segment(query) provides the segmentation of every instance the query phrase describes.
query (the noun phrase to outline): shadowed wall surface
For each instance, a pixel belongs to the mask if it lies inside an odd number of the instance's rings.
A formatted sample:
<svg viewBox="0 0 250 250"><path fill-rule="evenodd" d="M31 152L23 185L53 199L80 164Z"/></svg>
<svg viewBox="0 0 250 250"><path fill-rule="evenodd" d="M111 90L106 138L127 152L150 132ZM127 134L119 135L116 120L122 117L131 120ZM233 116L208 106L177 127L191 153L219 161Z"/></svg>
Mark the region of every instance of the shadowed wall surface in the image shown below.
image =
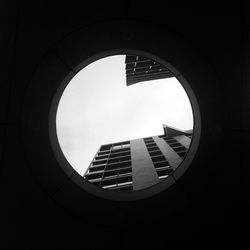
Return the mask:
<svg viewBox="0 0 250 250"><path fill-rule="evenodd" d="M142 248L146 246L153 248L166 247L166 240L193 240L200 239L212 241L219 240L246 240L246 232L241 230L248 219L246 211L249 207L249 177L247 149L243 141L248 141L250 117L249 112L250 103L249 74L249 9L240 3L229 3L218 5L217 1L202 2L198 5L190 2L181 5L172 1L167 4L168 10L162 7L163 1L156 5L152 4L148 5L141 1L125 1L122 9L118 1L88 2L82 7L76 4L46 1L1 1L1 74L0 97L1 206L1 226L4 230L1 241L2 249L69 249L79 246L91 249L111 245L118 249L128 249L131 245ZM121 47L141 49L161 56L178 70L174 74L180 78L184 77L190 84L197 98L201 110L202 128L200 146L189 170L169 189L151 198L134 202L116 202L97 198L79 188L72 180L78 180L77 174L69 167L67 174L61 170L49 144L48 123L48 115L52 98L58 86L52 83L63 81L66 75L75 74L82 59L109 48L117 49ZM78 51L80 44L82 49L79 53L71 54L74 48ZM179 47L178 53L170 47ZM98 40L98 33L103 40Z"/></svg>

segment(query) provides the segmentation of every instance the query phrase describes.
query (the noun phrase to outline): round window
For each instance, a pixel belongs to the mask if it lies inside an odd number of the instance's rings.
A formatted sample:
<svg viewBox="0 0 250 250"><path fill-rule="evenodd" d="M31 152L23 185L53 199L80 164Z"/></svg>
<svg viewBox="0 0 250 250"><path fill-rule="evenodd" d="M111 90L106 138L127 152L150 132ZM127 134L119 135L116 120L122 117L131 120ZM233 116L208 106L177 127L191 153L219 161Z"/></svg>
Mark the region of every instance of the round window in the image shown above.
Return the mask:
<svg viewBox="0 0 250 250"><path fill-rule="evenodd" d="M56 123L56 135L52 135L55 131L50 130L52 145L56 154L61 154L67 160L61 162L62 156L57 157L63 169L65 164L70 165L81 178L78 184L88 191L95 195L110 199L123 200L140 199L150 196L167 188L174 183L186 170L190 164L197 149L200 135L200 118L198 105L192 90L185 79L179 79L172 71L173 67L163 60L153 55L140 51L128 51L121 53L108 52L89 59L81 65L82 69L72 79L63 82L55 95L51 110L50 123Z"/></svg>

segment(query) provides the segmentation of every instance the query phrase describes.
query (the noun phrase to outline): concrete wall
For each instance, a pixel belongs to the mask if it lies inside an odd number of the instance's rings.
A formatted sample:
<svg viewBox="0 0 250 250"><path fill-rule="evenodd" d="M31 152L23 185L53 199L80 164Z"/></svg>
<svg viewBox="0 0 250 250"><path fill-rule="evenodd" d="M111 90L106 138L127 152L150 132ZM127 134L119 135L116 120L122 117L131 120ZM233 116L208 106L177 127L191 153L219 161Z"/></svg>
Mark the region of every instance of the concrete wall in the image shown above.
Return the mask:
<svg viewBox="0 0 250 250"><path fill-rule="evenodd" d="M175 139L187 149L190 147L191 139L188 137L184 135L181 135L173 137Z"/></svg>
<svg viewBox="0 0 250 250"><path fill-rule="evenodd" d="M131 153L132 167L133 183L134 191L146 188L158 183L159 179L154 166L147 149L143 139L138 139L134 140L131 140L130 144L131 146Z"/></svg>
<svg viewBox="0 0 250 250"><path fill-rule="evenodd" d="M1 49L0 119L1 181L1 223L2 229L1 249L73 249L91 242L92 246L98 248L114 244L128 250L131 246L145 248L165 248L169 239L190 239L216 243L220 240L225 242L247 238L247 230L242 230L244 223L248 221L249 199L249 160L247 156L249 148L244 146L244 141L249 141L250 116L249 79L250 52L249 33L250 28L249 7L243 5L241 1L236 2L224 1L195 2L160 1L147 4L143 1L92 1L79 3L43 0L33 1L4 0L0 2L1 20ZM160 33L168 38L169 30L181 38L169 45L171 49L177 44L184 45L178 54L167 49L166 44L156 39L158 33L134 44L134 47L147 49L151 46L151 51L167 57L192 83L192 87L197 97L202 116L202 134L199 148L190 168L181 179L166 192L139 202L115 202L99 199L81 191L67 176L58 171L52 171L51 157L45 154L50 148L49 144L45 147L41 145L40 136L47 138L47 134L39 129L39 123L29 123L40 139L30 147L41 149L36 163L29 161L33 154L25 152L24 144L30 140L31 133L27 133L27 137L22 139L22 126L24 98L34 73L47 54L53 53L55 60L63 66L59 70L52 67L48 75L71 70L74 59L70 53L68 62L62 55L64 50L56 56L54 48L71 34L81 28L108 21L112 23L124 19L142 21L146 29L151 23L155 27L164 26L165 32ZM124 30L124 46L128 47L140 36L149 34L139 29L133 34L120 25L116 29L117 37L110 42L107 26L101 30L110 44L119 49L116 44L120 36L120 31ZM49 180L44 182L39 181L46 177L41 169L40 175L34 171L41 158ZM92 46L85 48L90 55L96 45L101 49L105 41L92 40ZM47 192L46 183L55 189L53 195ZM45 87L49 90L55 81L54 77ZM75 47L80 38L76 35L71 47ZM42 104L37 116L48 106ZM198 55L194 58L190 48L194 48ZM85 39L97 32L90 30ZM87 44L81 41L81 45L84 49ZM61 205L68 200L68 206ZM44 122L46 129L48 124ZM54 185L60 183L65 185Z"/></svg>

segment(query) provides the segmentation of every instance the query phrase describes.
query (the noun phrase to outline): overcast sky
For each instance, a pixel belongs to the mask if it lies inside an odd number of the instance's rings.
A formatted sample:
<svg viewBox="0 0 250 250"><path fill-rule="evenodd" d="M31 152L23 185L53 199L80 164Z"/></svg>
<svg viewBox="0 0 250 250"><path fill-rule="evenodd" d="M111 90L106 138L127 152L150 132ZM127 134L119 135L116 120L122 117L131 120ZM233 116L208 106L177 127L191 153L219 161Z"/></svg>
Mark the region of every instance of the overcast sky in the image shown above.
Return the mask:
<svg viewBox="0 0 250 250"><path fill-rule="evenodd" d="M163 129L162 124L164 124L184 130L193 129L193 119L191 107L189 100L183 88L176 78L149 81L136 84L126 87L125 58L124 54L117 56L111 56L97 61L87 66L73 78L66 88L59 103L56 120L57 134L61 148L68 161L77 172L83 175L101 145L111 143L163 134Z"/></svg>

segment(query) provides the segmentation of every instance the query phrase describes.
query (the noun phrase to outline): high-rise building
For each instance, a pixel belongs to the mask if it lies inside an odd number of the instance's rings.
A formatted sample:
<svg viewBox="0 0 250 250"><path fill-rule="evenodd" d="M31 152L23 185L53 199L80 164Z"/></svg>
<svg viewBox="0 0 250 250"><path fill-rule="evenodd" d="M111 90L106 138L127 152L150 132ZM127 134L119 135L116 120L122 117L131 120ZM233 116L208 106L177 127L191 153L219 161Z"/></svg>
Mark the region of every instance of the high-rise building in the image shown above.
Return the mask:
<svg viewBox="0 0 250 250"><path fill-rule="evenodd" d="M125 66L126 72L126 78L127 86L129 86L140 82L156 80L174 77L173 73L166 67L155 61L151 59L140 56L134 55L126 55L125 61L126 67Z"/></svg>
<svg viewBox="0 0 250 250"><path fill-rule="evenodd" d="M186 131L182 131L163 124L164 134L145 138L143 138L103 145L99 149L89 167L83 177L93 184L105 189L119 191L134 191L146 188L156 184L166 177L179 166L186 154L190 145L192 136L192 130Z"/></svg>

